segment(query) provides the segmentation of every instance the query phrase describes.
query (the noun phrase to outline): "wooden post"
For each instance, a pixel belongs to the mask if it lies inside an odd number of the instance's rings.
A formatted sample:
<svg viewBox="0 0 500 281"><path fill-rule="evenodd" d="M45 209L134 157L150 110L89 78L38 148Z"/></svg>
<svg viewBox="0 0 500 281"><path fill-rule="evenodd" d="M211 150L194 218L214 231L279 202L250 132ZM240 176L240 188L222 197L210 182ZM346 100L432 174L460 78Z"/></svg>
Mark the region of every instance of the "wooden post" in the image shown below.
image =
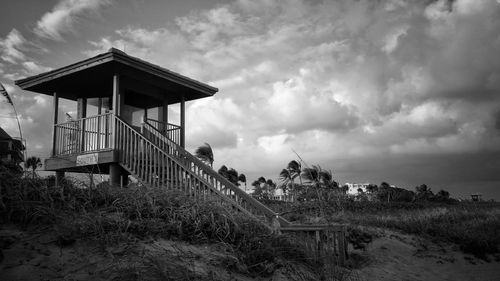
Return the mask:
<svg viewBox="0 0 500 281"><path fill-rule="evenodd" d="M141 134L145 134L145 128L144 130L145 124L146 121L147 123L148 115L147 108L144 108L144 111L143 116L141 122Z"/></svg>
<svg viewBox="0 0 500 281"><path fill-rule="evenodd" d="M112 107L112 111L113 115L118 116L120 116L120 97L119 80L119 76L118 74L114 74L113 79L113 88ZM111 142L110 146L113 150L114 149L116 144L115 145L116 129L115 122L114 118L111 118Z"/></svg>
<svg viewBox="0 0 500 281"><path fill-rule="evenodd" d="M56 171L55 178L55 183L56 187L60 187L61 184L63 179L64 179L65 173L64 171Z"/></svg>
<svg viewBox="0 0 500 281"><path fill-rule="evenodd" d="M127 187L129 182L128 178L128 174L126 173L122 173L121 175L120 182L121 180L120 185L123 189L123 187Z"/></svg>
<svg viewBox="0 0 500 281"><path fill-rule="evenodd" d="M110 184L113 186L117 186L121 185L121 168L119 164L115 163L111 163L109 167L109 174Z"/></svg>
<svg viewBox="0 0 500 281"><path fill-rule="evenodd" d="M84 152L86 147L85 144L85 121L86 120L82 119L86 117L86 110L87 102L86 98L78 98L77 101L77 119L79 120L80 132L80 141L79 148L81 152Z"/></svg>
<svg viewBox="0 0 500 281"><path fill-rule="evenodd" d="M347 254L346 240L345 237L346 230L345 226L343 226L341 231L337 232L338 237L339 255L339 263L342 267L345 263L345 262Z"/></svg>
<svg viewBox="0 0 500 281"><path fill-rule="evenodd" d="M98 151L99 150L101 149L101 123L102 117L100 117L100 116L102 112L102 99L100 96L98 99L98 104L97 115L99 116L97 120L97 143L96 147Z"/></svg>
<svg viewBox="0 0 500 281"><path fill-rule="evenodd" d="M163 100L162 106L158 108L158 121L162 122L162 127L160 128L158 128L161 133L166 134L168 127L168 102L167 100Z"/></svg>
<svg viewBox="0 0 500 281"><path fill-rule="evenodd" d="M322 247L321 243L320 230L316 230L315 233L315 243L316 261L319 262L320 262L321 258L321 247Z"/></svg>
<svg viewBox="0 0 500 281"><path fill-rule="evenodd" d="M185 148L185 98L183 94L180 105L180 127L181 125L180 146L183 148Z"/></svg>
<svg viewBox="0 0 500 281"><path fill-rule="evenodd" d="M53 143L52 144L52 154L53 158L57 153L56 148L57 150L57 143L56 145L57 139L57 132L56 127L58 120L58 104L59 100L57 92L54 92L53 99L53 120L52 139Z"/></svg>

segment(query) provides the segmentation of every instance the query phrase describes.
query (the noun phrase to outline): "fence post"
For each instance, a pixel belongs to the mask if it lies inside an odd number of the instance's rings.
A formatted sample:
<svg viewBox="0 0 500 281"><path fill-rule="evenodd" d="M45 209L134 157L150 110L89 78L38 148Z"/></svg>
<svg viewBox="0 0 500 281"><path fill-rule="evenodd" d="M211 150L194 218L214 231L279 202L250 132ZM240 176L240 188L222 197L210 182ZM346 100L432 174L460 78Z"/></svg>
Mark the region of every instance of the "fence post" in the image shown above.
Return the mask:
<svg viewBox="0 0 500 281"><path fill-rule="evenodd" d="M346 253L345 241L346 243L345 236L345 226L343 226L340 232L336 233L338 234L339 255L339 263L342 267L345 263Z"/></svg>
<svg viewBox="0 0 500 281"><path fill-rule="evenodd" d="M316 256L317 263L321 261L321 243L320 230L316 230L315 233L316 250L315 248Z"/></svg>
<svg viewBox="0 0 500 281"><path fill-rule="evenodd" d="M58 121L58 106L59 102L58 93L56 92L54 92L53 99L53 122L52 141L53 141L52 146L52 157L56 156L57 152L58 154L57 147L58 149L57 142L57 133L58 133L56 125L57 125Z"/></svg>

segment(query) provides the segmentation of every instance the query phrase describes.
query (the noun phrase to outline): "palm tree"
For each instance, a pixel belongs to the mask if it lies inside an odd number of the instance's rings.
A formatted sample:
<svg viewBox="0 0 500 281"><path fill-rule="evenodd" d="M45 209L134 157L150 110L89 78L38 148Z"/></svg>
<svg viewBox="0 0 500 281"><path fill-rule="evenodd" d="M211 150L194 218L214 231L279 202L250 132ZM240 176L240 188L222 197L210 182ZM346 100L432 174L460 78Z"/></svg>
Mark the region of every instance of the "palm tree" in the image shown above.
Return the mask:
<svg viewBox="0 0 500 281"><path fill-rule="evenodd" d="M284 169L280 172L279 176L280 184L278 185L283 191L284 195L293 190L294 190L294 177L292 177L292 175L289 170L285 169Z"/></svg>
<svg viewBox="0 0 500 281"><path fill-rule="evenodd" d="M200 160L209 164L211 168L212 166L213 168L214 156L213 151L211 147L208 143L205 143L204 145L197 148L195 152L195 156L200 159Z"/></svg>
<svg viewBox="0 0 500 281"><path fill-rule="evenodd" d="M238 181L239 177L239 175L237 171L233 168L230 168L227 172L227 179L232 183L237 186L239 185Z"/></svg>
<svg viewBox="0 0 500 281"><path fill-rule="evenodd" d="M224 165L223 165L219 168L218 173L219 174L225 178L227 179L228 177L228 168Z"/></svg>
<svg viewBox="0 0 500 281"><path fill-rule="evenodd" d="M305 180L316 190L319 201L321 198L319 190L325 188L337 187L338 185L333 179L332 173L328 171L323 170L319 165L313 165L312 168L307 167L303 169L301 176Z"/></svg>
<svg viewBox="0 0 500 281"><path fill-rule="evenodd" d="M247 187L246 176L244 174L240 174L238 177L238 180L243 183L244 183L245 187L245 193L246 191L246 185Z"/></svg>
<svg viewBox="0 0 500 281"><path fill-rule="evenodd" d="M320 182L320 177L321 167L319 166L314 166L313 164L312 168L307 167L302 170L301 176L305 181L314 186L319 186Z"/></svg>
<svg viewBox="0 0 500 281"><path fill-rule="evenodd" d="M261 176L261 177L258 178L258 180L260 183L264 183L265 184L266 183L266 179L265 178Z"/></svg>
<svg viewBox="0 0 500 281"><path fill-rule="evenodd" d="M40 158L35 156L30 156L32 157L27 158L25 162L25 166L27 169L31 168L32 170L32 177L35 178L36 174L36 169L43 166Z"/></svg>
<svg viewBox="0 0 500 281"><path fill-rule="evenodd" d="M292 180L296 178L297 177L299 177L300 184L302 185L302 180L300 177L302 171L301 166L301 164L297 161L293 160L288 163L287 168L291 174Z"/></svg>
<svg viewBox="0 0 500 281"><path fill-rule="evenodd" d="M271 195L271 193L274 197L274 193L276 186L276 184L270 179L269 179L265 182L265 186L268 194Z"/></svg>
<svg viewBox="0 0 500 281"><path fill-rule="evenodd" d="M282 169L282 170L280 173L278 178L280 182L279 185L279 187L283 188L284 187L288 187L292 182L293 184L293 179L292 175L289 170L285 169Z"/></svg>

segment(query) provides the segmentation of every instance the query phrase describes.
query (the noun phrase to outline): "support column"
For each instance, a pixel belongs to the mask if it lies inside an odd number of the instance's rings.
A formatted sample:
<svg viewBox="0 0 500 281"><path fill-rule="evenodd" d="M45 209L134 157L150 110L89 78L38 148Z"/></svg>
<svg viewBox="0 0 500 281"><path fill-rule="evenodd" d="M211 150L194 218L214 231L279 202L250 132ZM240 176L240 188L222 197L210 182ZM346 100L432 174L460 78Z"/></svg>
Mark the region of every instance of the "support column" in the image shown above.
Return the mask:
<svg viewBox="0 0 500 281"><path fill-rule="evenodd" d="M117 186L121 185L121 168L119 164L115 163L111 163L109 169L109 181L112 186Z"/></svg>
<svg viewBox="0 0 500 281"><path fill-rule="evenodd" d="M120 106L121 102L120 101L121 99L119 85L119 76L118 74L114 74L113 79L113 88L112 107L112 111L113 115L118 116L120 116L121 110ZM110 146L113 150L114 149L116 145L116 127L115 121L113 118L111 121L111 131Z"/></svg>
<svg viewBox="0 0 500 281"><path fill-rule="evenodd" d="M147 122L148 116L148 109L146 108L144 108L143 116L141 122L141 134L144 134L145 132L144 130L145 122Z"/></svg>
<svg viewBox="0 0 500 281"><path fill-rule="evenodd" d="M55 183L56 187L60 187L65 175L65 172L63 171L56 171L55 179Z"/></svg>
<svg viewBox="0 0 500 281"><path fill-rule="evenodd" d="M78 98L77 101L77 119L79 120L80 134L80 143L79 148L81 152L85 152L85 120L82 119L86 117L87 102L87 98Z"/></svg>
<svg viewBox="0 0 500 281"><path fill-rule="evenodd" d="M98 99L98 103L97 114L100 115L102 114L102 108L103 102L102 97L99 97Z"/></svg>
<svg viewBox="0 0 500 281"><path fill-rule="evenodd" d="M112 107L112 113L117 116L120 116L121 110L120 105L122 104L121 100L119 84L120 84L119 81L120 79L119 74L114 74L113 79L113 88Z"/></svg>
<svg viewBox="0 0 500 281"><path fill-rule="evenodd" d="M158 120L163 123L163 127L158 129L163 133L167 133L166 132L168 128L167 123L168 125L168 104L167 100L163 100L163 102L162 106L158 108Z"/></svg>
<svg viewBox="0 0 500 281"><path fill-rule="evenodd" d="M128 175L127 173L122 173L121 176L121 187L127 187L129 182Z"/></svg>
<svg viewBox="0 0 500 281"><path fill-rule="evenodd" d="M86 116L87 103L87 99L85 98L78 98L77 101L77 119L85 118Z"/></svg>
<svg viewBox="0 0 500 281"><path fill-rule="evenodd" d="M97 124L97 133L97 150L100 150L102 146L101 145L101 127L102 117L97 117L99 118ZM97 115L101 115L102 113L102 98L100 97L99 96L98 101Z"/></svg>
<svg viewBox="0 0 500 281"><path fill-rule="evenodd" d="M56 156L57 152L57 136L56 125L58 121L58 106L59 100L57 92L54 92L53 99L53 119L52 138L52 152L51 152L53 157Z"/></svg>
<svg viewBox="0 0 500 281"><path fill-rule="evenodd" d="M184 148L185 148L185 98L183 94L180 105L180 124L181 128L180 137L180 146Z"/></svg>

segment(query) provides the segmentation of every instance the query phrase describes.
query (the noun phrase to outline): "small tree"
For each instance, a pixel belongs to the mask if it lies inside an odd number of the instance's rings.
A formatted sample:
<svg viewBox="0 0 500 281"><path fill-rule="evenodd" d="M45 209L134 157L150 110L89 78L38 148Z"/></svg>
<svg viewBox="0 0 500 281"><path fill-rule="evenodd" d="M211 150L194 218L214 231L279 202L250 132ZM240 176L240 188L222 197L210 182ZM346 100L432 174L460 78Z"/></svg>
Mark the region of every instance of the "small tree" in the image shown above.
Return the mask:
<svg viewBox="0 0 500 281"><path fill-rule="evenodd" d="M245 188L245 192L246 192L246 188L247 184L246 179L246 177L243 173L238 176L238 181L244 183Z"/></svg>
<svg viewBox="0 0 500 281"><path fill-rule="evenodd" d="M449 192L444 190L441 190L437 192L435 196L437 200L441 201L445 201L449 200L450 196Z"/></svg>
<svg viewBox="0 0 500 281"><path fill-rule="evenodd" d="M197 148L194 155L202 161L209 164L211 168L212 166L213 168L214 156L211 146L207 143L204 144L204 145Z"/></svg>
<svg viewBox="0 0 500 281"><path fill-rule="evenodd" d="M369 184L366 188L367 192L370 193L376 193L378 190L378 186L374 184Z"/></svg>
<svg viewBox="0 0 500 281"><path fill-rule="evenodd" d="M27 158L25 162L25 167L28 169L32 169L32 177L35 178L36 174L36 169L43 166L40 158L35 156L30 156L32 157Z"/></svg>
<svg viewBox="0 0 500 281"><path fill-rule="evenodd" d="M218 173L219 174L225 178L227 179L228 177L228 168L224 165L223 165L219 168Z"/></svg>
<svg viewBox="0 0 500 281"><path fill-rule="evenodd" d="M239 186L239 182L238 184L239 179L239 175L237 171L233 168L230 168L227 173L227 179L232 183L237 186Z"/></svg>
<svg viewBox="0 0 500 281"><path fill-rule="evenodd" d="M433 199L434 195L430 188L425 184L421 184L420 186L415 187L416 193L416 198L419 200L423 200L430 201Z"/></svg>

